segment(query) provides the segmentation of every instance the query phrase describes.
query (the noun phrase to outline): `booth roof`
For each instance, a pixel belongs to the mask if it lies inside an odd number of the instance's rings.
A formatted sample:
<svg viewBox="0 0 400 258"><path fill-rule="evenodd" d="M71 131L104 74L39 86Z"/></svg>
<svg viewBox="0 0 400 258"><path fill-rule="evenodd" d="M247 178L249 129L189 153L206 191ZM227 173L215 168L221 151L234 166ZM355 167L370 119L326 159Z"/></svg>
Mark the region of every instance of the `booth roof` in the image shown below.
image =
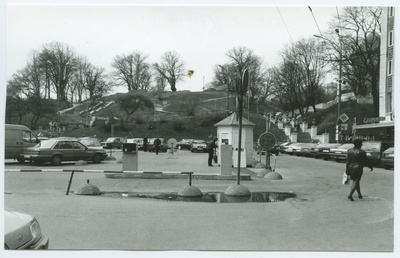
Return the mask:
<svg viewBox="0 0 400 258"><path fill-rule="evenodd" d="M237 117L236 113L233 113L233 114L225 118L214 125L215 127L222 126L230 126L234 125L238 126L239 125L239 121ZM242 126L254 126L256 125L242 116Z"/></svg>

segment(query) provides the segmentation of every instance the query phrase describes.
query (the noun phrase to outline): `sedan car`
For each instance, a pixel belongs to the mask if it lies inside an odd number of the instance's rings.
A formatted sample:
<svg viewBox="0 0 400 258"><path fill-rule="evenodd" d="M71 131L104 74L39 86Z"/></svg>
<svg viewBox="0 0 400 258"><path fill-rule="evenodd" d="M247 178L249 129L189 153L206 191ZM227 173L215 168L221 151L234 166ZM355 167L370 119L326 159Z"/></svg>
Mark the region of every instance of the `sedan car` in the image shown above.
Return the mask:
<svg viewBox="0 0 400 258"><path fill-rule="evenodd" d="M331 159L333 159L338 162L343 161L345 161L347 158L347 154L348 150L354 147L354 144L352 143L348 143L341 145L338 147L330 149L329 155Z"/></svg>
<svg viewBox="0 0 400 258"><path fill-rule="evenodd" d="M179 150L181 150L185 149L190 150L191 146L191 143L195 140L193 139L183 139L177 143L176 146Z"/></svg>
<svg viewBox="0 0 400 258"><path fill-rule="evenodd" d="M343 144L337 143L321 143L323 144L318 144L318 145L311 148L311 156L312 156L317 159L319 158L323 158L324 160L328 160L330 159L330 155L329 154L331 149L339 147L339 146Z"/></svg>
<svg viewBox="0 0 400 258"><path fill-rule="evenodd" d="M49 242L49 238L41 234L41 228L36 218L30 215L23 213L4 209L4 249L18 250L25 249L48 249Z"/></svg>
<svg viewBox="0 0 400 258"><path fill-rule="evenodd" d="M110 149L116 148L119 149L121 148L123 143L125 139L124 137L110 137L105 141L101 142L101 146L102 144L103 148Z"/></svg>
<svg viewBox="0 0 400 258"><path fill-rule="evenodd" d="M302 144L300 149L296 154L296 155L301 156L310 157L312 156L311 152L312 148L316 147L319 144L315 143L305 143L303 146Z"/></svg>
<svg viewBox="0 0 400 258"><path fill-rule="evenodd" d="M303 147L304 145L304 143L295 142L287 146L287 148L285 148L285 153L286 153L290 155L296 154L296 153L300 151L302 145Z"/></svg>
<svg viewBox="0 0 400 258"><path fill-rule="evenodd" d="M80 142L76 139L72 138L53 138L39 143L33 147L26 148L21 155L22 155L25 160L29 160L39 164L46 162L50 162L54 166L58 166L64 161L75 161L80 160L91 161L94 163L99 163L105 159L107 155L104 149L95 148L86 146Z"/></svg>
<svg viewBox="0 0 400 258"><path fill-rule="evenodd" d="M201 140L193 140L190 147L190 151L193 152L206 152L207 150L207 143L205 141Z"/></svg>
<svg viewBox="0 0 400 258"><path fill-rule="evenodd" d="M382 153L381 162L382 164L385 169L389 169L394 167L394 147L391 147L387 149Z"/></svg>

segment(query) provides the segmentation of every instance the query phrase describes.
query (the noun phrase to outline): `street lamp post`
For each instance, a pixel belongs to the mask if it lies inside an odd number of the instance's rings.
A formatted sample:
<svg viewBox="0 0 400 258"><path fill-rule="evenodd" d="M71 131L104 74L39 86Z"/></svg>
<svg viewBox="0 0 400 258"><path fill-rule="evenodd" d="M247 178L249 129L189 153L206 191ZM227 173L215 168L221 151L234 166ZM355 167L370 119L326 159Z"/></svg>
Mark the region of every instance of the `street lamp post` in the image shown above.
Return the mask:
<svg viewBox="0 0 400 258"><path fill-rule="evenodd" d="M322 36L318 35L313 35L314 37L321 38L321 39L329 41L337 50L339 54L339 60L337 60L339 63L339 74L337 91L338 103L337 115L336 132L335 139L339 144L340 142L340 130L341 102L341 96L342 76L342 46L341 37L339 31L339 29L335 29L335 31L338 36L339 42L339 46L338 46L332 41Z"/></svg>

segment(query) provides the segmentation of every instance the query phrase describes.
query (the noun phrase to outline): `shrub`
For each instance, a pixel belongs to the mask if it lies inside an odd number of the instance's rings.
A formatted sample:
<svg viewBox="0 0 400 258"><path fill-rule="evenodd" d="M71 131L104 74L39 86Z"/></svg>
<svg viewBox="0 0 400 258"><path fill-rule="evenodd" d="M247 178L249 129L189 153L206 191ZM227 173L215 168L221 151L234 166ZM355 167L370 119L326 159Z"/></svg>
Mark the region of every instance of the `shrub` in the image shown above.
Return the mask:
<svg viewBox="0 0 400 258"><path fill-rule="evenodd" d="M172 121L172 129L175 131L183 131L185 128L185 124L183 120L180 120L176 119Z"/></svg>

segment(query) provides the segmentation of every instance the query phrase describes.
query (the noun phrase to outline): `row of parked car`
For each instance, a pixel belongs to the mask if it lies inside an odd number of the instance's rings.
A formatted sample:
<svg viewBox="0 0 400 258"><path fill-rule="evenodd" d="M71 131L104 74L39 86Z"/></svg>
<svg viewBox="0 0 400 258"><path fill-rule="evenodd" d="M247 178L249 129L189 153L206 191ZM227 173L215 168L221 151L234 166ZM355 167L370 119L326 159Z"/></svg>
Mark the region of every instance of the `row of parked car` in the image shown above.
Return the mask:
<svg viewBox="0 0 400 258"><path fill-rule="evenodd" d="M326 160L334 160L338 162L347 160L347 151L355 146L351 143L321 143L323 144L315 143L284 142L286 143L277 144L271 149L271 153L278 155L280 153L285 153L291 155L319 158ZM385 169L394 168L394 147L388 147L380 141L364 141L362 148L366 153L368 158L376 165L382 165Z"/></svg>
<svg viewBox="0 0 400 258"><path fill-rule="evenodd" d="M138 144L138 150L144 150L143 143L143 138L135 138L115 137L111 137L106 140L101 142L100 141L101 146L106 149L111 149L115 148L120 149L124 142L130 143L134 143ZM203 140L193 139L183 139L177 143L174 148L181 150L189 150L192 152L206 152L207 143ZM148 142L146 150L152 153L155 149L154 142L156 138L148 138ZM159 138L161 141L160 152L166 152L170 148L164 138Z"/></svg>

